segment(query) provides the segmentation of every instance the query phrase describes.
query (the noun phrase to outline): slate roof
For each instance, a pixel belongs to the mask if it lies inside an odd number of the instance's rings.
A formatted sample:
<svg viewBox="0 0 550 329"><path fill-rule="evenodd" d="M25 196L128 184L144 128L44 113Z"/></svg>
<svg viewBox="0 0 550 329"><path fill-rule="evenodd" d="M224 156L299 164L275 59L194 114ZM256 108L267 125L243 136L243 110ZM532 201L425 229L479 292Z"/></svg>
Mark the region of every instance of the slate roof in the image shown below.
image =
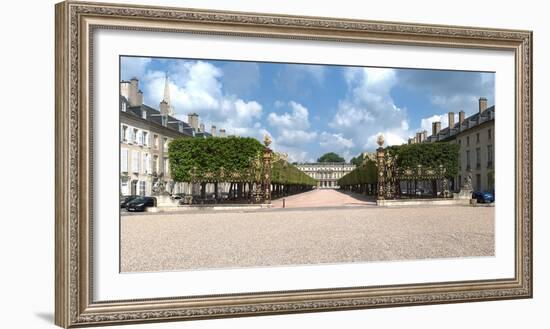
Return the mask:
<svg viewBox="0 0 550 329"><path fill-rule="evenodd" d="M464 119L464 123L462 125L462 129L460 129L460 123L455 123L451 130L447 127L443 129L441 129L437 135L431 135L427 137L427 142L442 141L447 140L455 137L459 133L461 133L488 121L494 120L494 116L495 106L491 106L481 113L478 112ZM481 120L479 119L481 114Z"/></svg>
<svg viewBox="0 0 550 329"><path fill-rule="evenodd" d="M132 114L137 118L142 120L146 120L157 124L164 127L175 131L186 136L193 136L193 130L190 125L185 122L174 117L169 115L167 117L167 124L165 127L162 123L162 117L161 112L147 105L143 104L140 106L128 106L125 112ZM212 135L207 132L195 132L194 137L211 137ZM128 104L127 100L124 96L120 96L121 102L125 102ZM144 110L147 114L147 119L145 119L141 116ZM180 125L183 125L183 132L180 131Z"/></svg>

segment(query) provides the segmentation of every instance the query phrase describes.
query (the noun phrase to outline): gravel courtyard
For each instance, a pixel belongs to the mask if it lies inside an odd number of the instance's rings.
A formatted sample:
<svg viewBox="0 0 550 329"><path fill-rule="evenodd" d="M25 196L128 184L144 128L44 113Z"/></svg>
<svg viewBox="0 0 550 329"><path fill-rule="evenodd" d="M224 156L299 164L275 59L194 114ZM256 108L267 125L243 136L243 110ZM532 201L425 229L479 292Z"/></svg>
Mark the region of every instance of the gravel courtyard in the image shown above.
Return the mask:
<svg viewBox="0 0 550 329"><path fill-rule="evenodd" d="M121 216L121 268L122 272L163 271L192 269L334 263L456 257L494 256L494 207L431 207L383 208L368 206L353 207L294 209L269 209L234 212L222 211L198 211L162 214L125 215Z"/></svg>

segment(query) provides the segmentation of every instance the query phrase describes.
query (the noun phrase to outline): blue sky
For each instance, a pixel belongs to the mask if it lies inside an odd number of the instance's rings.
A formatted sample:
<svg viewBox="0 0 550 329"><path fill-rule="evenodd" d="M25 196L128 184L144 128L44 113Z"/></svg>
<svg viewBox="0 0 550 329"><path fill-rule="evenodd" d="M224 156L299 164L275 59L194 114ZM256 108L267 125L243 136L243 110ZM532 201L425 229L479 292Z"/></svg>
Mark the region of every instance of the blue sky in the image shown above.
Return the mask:
<svg viewBox="0 0 550 329"><path fill-rule="evenodd" d="M467 116L475 113L478 109L478 97L487 97L489 105L494 105L494 73L416 69L386 68L270 63L211 60L149 58L141 57L121 57L121 79L126 80L137 77L144 96L144 103L157 109L163 97L165 74L169 77L171 101L178 118L187 121L187 113L198 112L200 121L210 130L211 125L226 129L229 135L250 136L262 140L264 134L269 134L273 140L272 148L277 152L287 153L291 161L312 162L325 152L335 152L348 159L365 151L373 151L376 147L376 135L383 133L388 144L402 144L416 132L426 129L431 133L431 121L442 121L442 128L447 127L447 112L464 110Z"/></svg>

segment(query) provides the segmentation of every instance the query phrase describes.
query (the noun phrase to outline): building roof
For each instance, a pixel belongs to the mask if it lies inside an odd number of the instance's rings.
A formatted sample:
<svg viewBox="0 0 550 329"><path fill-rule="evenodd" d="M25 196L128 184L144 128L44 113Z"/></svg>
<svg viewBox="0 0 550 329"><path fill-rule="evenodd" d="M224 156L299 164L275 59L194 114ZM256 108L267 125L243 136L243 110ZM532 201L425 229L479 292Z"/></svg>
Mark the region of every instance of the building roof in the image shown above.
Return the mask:
<svg viewBox="0 0 550 329"><path fill-rule="evenodd" d="M459 122L455 123L451 130L449 127L440 130L438 134L434 135L433 134L427 137L427 142L442 141L447 140L453 138L460 133L465 132L486 122L494 120L495 105L489 107L481 113L478 112L470 116L465 118L462 124Z"/></svg>
<svg viewBox="0 0 550 329"><path fill-rule="evenodd" d="M142 106L128 106L126 112L133 115L139 119L144 120L155 123L166 128L168 128L186 136L193 136L193 130L187 123L172 116L167 115L167 124L165 127L162 123L162 117L161 112L145 104L140 105ZM194 135L196 137L211 137L212 135L206 132L196 132ZM122 102L128 103L127 99L123 96L120 96ZM142 115L143 111L147 112L147 117L145 120ZM183 127L183 131L180 131L180 125L184 126Z"/></svg>

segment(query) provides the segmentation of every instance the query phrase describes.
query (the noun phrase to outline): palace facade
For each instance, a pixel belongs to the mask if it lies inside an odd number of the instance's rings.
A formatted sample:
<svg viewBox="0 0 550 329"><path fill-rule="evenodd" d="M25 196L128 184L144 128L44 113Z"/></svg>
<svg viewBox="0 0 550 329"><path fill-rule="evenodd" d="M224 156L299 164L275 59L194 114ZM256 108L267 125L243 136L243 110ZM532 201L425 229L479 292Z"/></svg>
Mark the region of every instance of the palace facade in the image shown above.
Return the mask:
<svg viewBox="0 0 550 329"><path fill-rule="evenodd" d="M357 167L353 164L345 163L300 163L295 165L297 168L316 180L318 188L328 188L335 189L339 188L338 181L340 178L352 171Z"/></svg>

